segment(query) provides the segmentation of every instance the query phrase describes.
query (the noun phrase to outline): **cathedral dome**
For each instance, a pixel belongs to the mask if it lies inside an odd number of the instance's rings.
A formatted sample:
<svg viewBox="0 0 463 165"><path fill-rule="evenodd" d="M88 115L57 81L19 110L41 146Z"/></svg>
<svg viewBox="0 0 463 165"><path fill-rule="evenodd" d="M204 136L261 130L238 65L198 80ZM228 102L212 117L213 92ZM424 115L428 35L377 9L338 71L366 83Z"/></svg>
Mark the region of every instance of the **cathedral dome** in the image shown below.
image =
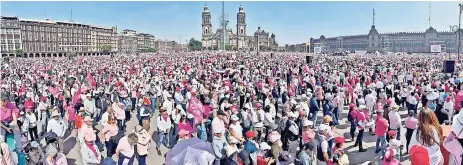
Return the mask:
<svg viewBox="0 0 463 165"><path fill-rule="evenodd" d="M239 13L244 13L244 9L242 5L240 5L239 8Z"/></svg>

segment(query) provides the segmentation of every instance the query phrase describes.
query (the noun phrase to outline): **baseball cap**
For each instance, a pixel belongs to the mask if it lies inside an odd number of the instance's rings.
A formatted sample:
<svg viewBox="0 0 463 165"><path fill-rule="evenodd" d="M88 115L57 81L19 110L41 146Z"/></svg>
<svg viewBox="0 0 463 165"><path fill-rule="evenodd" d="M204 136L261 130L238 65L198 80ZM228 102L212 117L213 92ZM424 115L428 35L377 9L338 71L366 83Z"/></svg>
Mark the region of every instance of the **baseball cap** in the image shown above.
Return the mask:
<svg viewBox="0 0 463 165"><path fill-rule="evenodd" d="M409 153L410 157L411 165L430 165L430 160L428 151L423 146L417 145L415 145L410 148Z"/></svg>

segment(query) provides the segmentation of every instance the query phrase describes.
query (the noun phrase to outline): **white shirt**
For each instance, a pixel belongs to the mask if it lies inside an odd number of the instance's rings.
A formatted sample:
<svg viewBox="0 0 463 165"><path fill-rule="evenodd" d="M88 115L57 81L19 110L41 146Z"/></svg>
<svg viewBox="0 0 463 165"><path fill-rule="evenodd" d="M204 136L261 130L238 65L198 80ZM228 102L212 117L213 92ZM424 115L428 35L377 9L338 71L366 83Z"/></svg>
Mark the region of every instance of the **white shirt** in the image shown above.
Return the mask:
<svg viewBox="0 0 463 165"><path fill-rule="evenodd" d="M57 134L58 137L63 137L65 133L66 127L67 127L64 121L62 120L58 120L52 119L48 121L47 132L49 132L51 131Z"/></svg>
<svg viewBox="0 0 463 165"><path fill-rule="evenodd" d="M366 106L371 107L373 107L375 104L375 97L371 94L367 94L365 98Z"/></svg>
<svg viewBox="0 0 463 165"><path fill-rule="evenodd" d="M173 100L170 101L166 99L163 103L162 107L163 106L165 109L166 107L166 111L168 115L171 115L172 111L174 107L173 106Z"/></svg>
<svg viewBox="0 0 463 165"><path fill-rule="evenodd" d="M170 121L169 117L167 117L167 121L164 120L162 116L158 116L157 119L157 124L158 132L162 132L167 133L167 130L171 128L172 124L171 126L171 119Z"/></svg>

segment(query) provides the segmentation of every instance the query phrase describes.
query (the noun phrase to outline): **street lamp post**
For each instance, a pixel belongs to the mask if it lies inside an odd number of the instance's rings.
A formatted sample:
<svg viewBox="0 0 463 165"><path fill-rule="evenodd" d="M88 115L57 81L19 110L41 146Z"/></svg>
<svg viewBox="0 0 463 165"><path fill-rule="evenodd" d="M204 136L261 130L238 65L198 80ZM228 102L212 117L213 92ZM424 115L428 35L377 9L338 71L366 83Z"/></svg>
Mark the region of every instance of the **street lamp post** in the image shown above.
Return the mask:
<svg viewBox="0 0 463 165"><path fill-rule="evenodd" d="M460 61L460 55L461 39L461 17L463 8L463 4L459 4L458 7L459 5L459 18L458 33L458 53L457 58L458 56L458 61Z"/></svg>

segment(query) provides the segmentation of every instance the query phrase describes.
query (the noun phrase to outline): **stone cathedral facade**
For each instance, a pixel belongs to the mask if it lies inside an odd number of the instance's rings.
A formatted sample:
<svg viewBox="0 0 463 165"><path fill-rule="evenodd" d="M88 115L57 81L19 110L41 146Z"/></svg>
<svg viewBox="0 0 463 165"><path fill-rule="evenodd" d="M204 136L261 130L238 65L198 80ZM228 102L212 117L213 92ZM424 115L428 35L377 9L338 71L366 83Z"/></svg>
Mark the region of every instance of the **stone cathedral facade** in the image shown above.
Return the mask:
<svg viewBox="0 0 463 165"><path fill-rule="evenodd" d="M248 36L246 32L246 14L244 10L243 6L240 6L237 14L236 25L236 32L234 33L232 29L227 27L226 32L226 36L224 40L226 44L230 46L232 50L255 51L257 50L262 51L275 51L278 49L278 45L275 39L275 35L265 31L259 27L253 36ZM222 31L223 33L222 27L218 28L215 33L212 27L211 16L208 6L206 4L202 13L202 37L201 41L203 50L220 50L223 41L222 38L223 38Z"/></svg>

